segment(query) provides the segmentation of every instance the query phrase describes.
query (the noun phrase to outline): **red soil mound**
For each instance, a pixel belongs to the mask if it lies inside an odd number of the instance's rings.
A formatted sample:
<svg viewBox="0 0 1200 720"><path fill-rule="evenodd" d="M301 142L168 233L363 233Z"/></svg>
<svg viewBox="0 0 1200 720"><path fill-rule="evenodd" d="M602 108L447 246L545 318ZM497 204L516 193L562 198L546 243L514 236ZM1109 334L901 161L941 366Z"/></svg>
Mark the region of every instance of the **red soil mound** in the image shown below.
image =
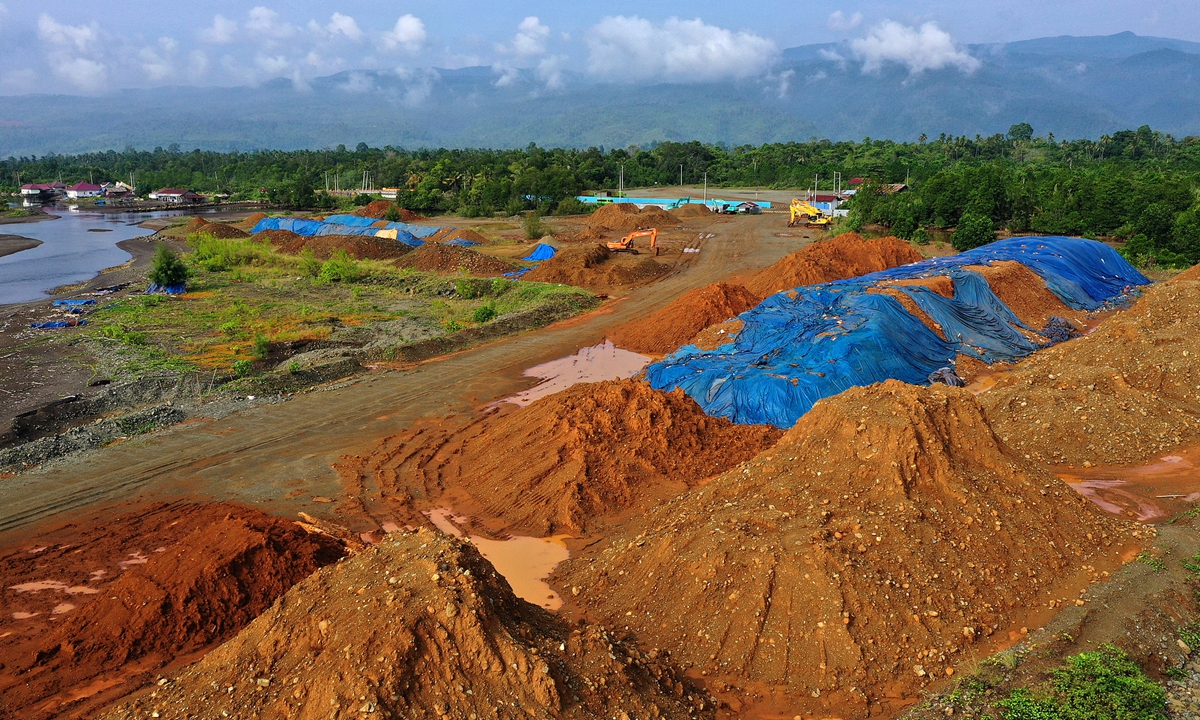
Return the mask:
<svg viewBox="0 0 1200 720"><path fill-rule="evenodd" d="M1184 443L1200 437L1200 415L1196 401L1196 389L1200 384L1200 333L1200 281L1190 272L1149 288L1130 310L1113 315L1088 335L1034 354L1012 371L999 376L993 388L979 396L992 423L1004 440L1038 461L1056 463L1126 464L1155 458Z"/></svg>
<svg viewBox="0 0 1200 720"><path fill-rule="evenodd" d="M376 259L385 260L401 257L411 252L411 248L394 240L370 236L348 235L334 235L307 237L285 230L271 230L256 234L255 238L266 239L282 253L297 254L306 249L311 250L318 259L329 259L339 250L344 250L353 257L359 259Z"/></svg>
<svg viewBox="0 0 1200 720"><path fill-rule="evenodd" d="M908 243L897 238L890 237L867 241L856 233L846 233L824 242L815 243L785 257L753 276L746 284L750 292L763 296L805 285L850 278L922 260L920 253Z"/></svg>
<svg viewBox="0 0 1200 720"><path fill-rule="evenodd" d="M757 305L762 299L739 285L720 282L692 290L666 306L647 316L616 327L607 336L618 346L638 353L667 354L686 344L700 332L712 325L721 323Z"/></svg>
<svg viewBox="0 0 1200 720"><path fill-rule="evenodd" d="M423 531L389 534L378 547L318 573L296 587L236 637L163 686L109 712L108 718L185 717L288 718L365 717L442 718L671 718L712 718L710 703L663 661L641 654L601 628L590 625L573 626L515 597L507 584L470 544Z"/></svg>
<svg viewBox="0 0 1200 720"><path fill-rule="evenodd" d="M449 228L444 228L425 238L424 239L426 243L443 243L458 239L462 239L481 244L489 244L488 240L478 232L469 229Z"/></svg>
<svg viewBox="0 0 1200 720"><path fill-rule="evenodd" d="M707 415L680 389L666 394L633 379L579 384L514 411L491 415L460 429L421 428L386 439L367 457L346 458L339 471L353 487L373 481L392 499L431 498L447 490L470 495L469 504L455 503L456 509L504 521L507 527L542 536L558 532L576 532L649 498L676 493L755 455L778 439L780 431L767 426L741 426Z"/></svg>
<svg viewBox="0 0 1200 720"><path fill-rule="evenodd" d="M612 203L601 207L587 218L586 224L588 228L595 230L616 230L625 232L656 227L673 227L679 224L679 220L657 206L649 206L640 210L632 203Z"/></svg>
<svg viewBox="0 0 1200 720"><path fill-rule="evenodd" d="M578 286L601 290L638 285L656 280L669 271L667 267L648 257L628 254L613 254L600 244L562 249L551 259L540 263L538 267L524 276L525 280Z"/></svg>
<svg viewBox="0 0 1200 720"><path fill-rule="evenodd" d="M715 350L724 345L734 341L744 325L742 321L736 318L726 322L713 325L700 332L688 342L703 350Z"/></svg>
<svg viewBox="0 0 1200 720"><path fill-rule="evenodd" d="M1090 561L1116 565L1114 551L1128 544L1128 525L1103 513L1056 478L1005 447L991 431L973 394L958 388L923 388L890 381L822 400L770 450L685 495L666 502L629 522L616 538L567 560L555 577L591 617L628 626L643 642L671 647L677 660L715 683L760 690L773 685L777 715L860 717L895 714L872 704L885 695L911 698L959 661L988 653L987 638L1001 639L1027 612L1064 598L1075 601L1079 587L1060 584L1071 577L1083 584Z"/></svg>
<svg viewBox="0 0 1200 720"><path fill-rule="evenodd" d="M714 215L705 204L689 203L668 211L673 216L680 219L684 218L709 217Z"/></svg>
<svg viewBox="0 0 1200 720"><path fill-rule="evenodd" d="M1047 288L1043 279L1026 266L1016 261L998 261L989 266L969 266L965 268L980 273L986 278L993 293L1026 324L1036 330L1043 329L1051 316L1058 316L1079 322L1087 318L1087 313L1075 310L1066 305Z"/></svg>
<svg viewBox="0 0 1200 720"><path fill-rule="evenodd" d="M399 212L399 220L403 222L410 222L425 218L409 210L400 207L393 202L384 200L374 201L350 213L360 217L379 219L383 219L388 212L394 208Z"/></svg>
<svg viewBox="0 0 1200 720"><path fill-rule="evenodd" d="M0 647L0 691L7 709L29 717L50 717L61 713L84 714L147 683L155 670L231 637L295 583L344 554L340 545L326 536L310 535L295 524L246 508L226 504L159 506L145 513L103 521L96 529L82 531L72 526L42 534L33 554L25 543L0 557L5 605L24 613L44 613L27 620L15 620L12 612L6 612L0 628L12 634ZM10 588L32 582L48 589L19 592Z"/></svg>
<svg viewBox="0 0 1200 720"><path fill-rule="evenodd" d="M396 265L426 272L439 273L456 273L463 271L479 276L495 276L515 270L515 266L497 258L482 254L466 248L427 242L399 260Z"/></svg>
<svg viewBox="0 0 1200 720"><path fill-rule="evenodd" d="M232 223L234 226L247 231L252 231L253 229L261 220L266 219L267 215L260 212L254 212L246 218L236 223Z"/></svg>

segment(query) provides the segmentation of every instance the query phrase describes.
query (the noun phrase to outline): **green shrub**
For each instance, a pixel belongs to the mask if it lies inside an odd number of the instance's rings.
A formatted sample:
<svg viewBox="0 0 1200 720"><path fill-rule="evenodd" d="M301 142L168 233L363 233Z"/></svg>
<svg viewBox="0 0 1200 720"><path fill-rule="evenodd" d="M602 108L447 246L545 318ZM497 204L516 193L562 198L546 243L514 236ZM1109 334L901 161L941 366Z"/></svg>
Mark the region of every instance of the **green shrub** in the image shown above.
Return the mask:
<svg viewBox="0 0 1200 720"><path fill-rule="evenodd" d="M193 247L192 259L193 263L211 272L226 271L242 265L269 265L279 261L279 257L270 247L249 239L220 239L204 233L189 235L188 242Z"/></svg>
<svg viewBox="0 0 1200 720"><path fill-rule="evenodd" d="M931 241L931 237L925 229L919 226L912 234L911 241L913 244L920 245L926 245Z"/></svg>
<svg viewBox="0 0 1200 720"><path fill-rule="evenodd" d="M472 317L473 321L477 324L484 324L495 318L498 314L494 304L489 302L488 304L476 308Z"/></svg>
<svg viewBox="0 0 1200 720"><path fill-rule="evenodd" d="M318 277L321 282L354 282L362 277L362 268L345 250L338 249L331 258L322 265Z"/></svg>
<svg viewBox="0 0 1200 720"><path fill-rule="evenodd" d="M398 222L402 220L402 216L398 207L393 204L388 209L383 216L383 220L390 222Z"/></svg>
<svg viewBox="0 0 1200 720"><path fill-rule="evenodd" d="M150 282L163 286L171 286L184 284L190 275L189 269L176 252L164 244L159 244L151 262L151 268L147 276Z"/></svg>
<svg viewBox="0 0 1200 720"><path fill-rule="evenodd" d="M241 328L241 323L237 320L230 320L220 325L219 330L228 337L235 337L240 334Z"/></svg>
<svg viewBox="0 0 1200 720"><path fill-rule="evenodd" d="M317 259L312 250L308 248L303 248L299 254L300 269L302 276L314 278L319 277L321 271L322 265L321 261Z"/></svg>
<svg viewBox="0 0 1200 720"><path fill-rule="evenodd" d="M110 325L101 328L100 333L102 337L119 341L129 345L144 345L147 337L146 333L138 331L129 331L117 325Z"/></svg>
<svg viewBox="0 0 1200 720"><path fill-rule="evenodd" d="M524 229L526 238L532 240L537 240L547 235L551 234L551 230L542 220L540 215L536 213L531 213L525 216L524 223Z"/></svg>
<svg viewBox="0 0 1200 720"><path fill-rule="evenodd" d="M484 296L490 288L491 284L491 280L470 278L459 278L455 280L455 291L458 296L464 299L476 299Z"/></svg>
<svg viewBox="0 0 1200 720"><path fill-rule="evenodd" d="M965 251L996 241L996 235L990 218L984 215L968 211L963 214L952 236L952 244L955 249L961 251Z"/></svg>
<svg viewBox="0 0 1200 720"><path fill-rule="evenodd" d="M1050 691L1045 697L1035 697L1025 690L1016 690L998 705L1005 710L1005 720L1161 720L1165 718L1164 707L1166 698L1164 690L1148 678L1127 654L1114 646L1105 646L1099 651L1082 653L1068 659L1066 665L1053 672Z"/></svg>
<svg viewBox="0 0 1200 720"><path fill-rule="evenodd" d="M232 363L233 372L240 377L244 377L253 372L253 363L248 360L238 360Z"/></svg>
<svg viewBox="0 0 1200 720"><path fill-rule="evenodd" d="M299 373L302 369L300 363L294 360L293 360L288 363L287 368L288 373L294 375Z"/></svg>
<svg viewBox="0 0 1200 720"><path fill-rule="evenodd" d="M376 199L371 195L363 193L359 193L354 196L353 203L356 206L363 206L367 205Z"/></svg>
<svg viewBox="0 0 1200 720"><path fill-rule="evenodd" d="M579 199L573 196L568 196L558 202L553 214L557 216L576 215L588 214L594 211L598 206L580 201Z"/></svg>
<svg viewBox="0 0 1200 720"><path fill-rule="evenodd" d="M253 342L252 353L255 358L261 360L265 360L268 356L270 352L270 342L266 335L259 333L254 336Z"/></svg>

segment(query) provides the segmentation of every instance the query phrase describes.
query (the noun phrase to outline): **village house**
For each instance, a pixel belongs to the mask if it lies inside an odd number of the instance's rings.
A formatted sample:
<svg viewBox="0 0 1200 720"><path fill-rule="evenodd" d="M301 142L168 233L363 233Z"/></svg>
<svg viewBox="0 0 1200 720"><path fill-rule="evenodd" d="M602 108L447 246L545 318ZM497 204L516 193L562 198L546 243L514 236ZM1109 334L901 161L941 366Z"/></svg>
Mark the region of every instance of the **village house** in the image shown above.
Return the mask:
<svg viewBox="0 0 1200 720"><path fill-rule="evenodd" d="M153 192L148 195L150 200L174 204L193 204L203 202L205 198L191 190L183 189L175 189L161 189Z"/></svg>
<svg viewBox="0 0 1200 720"><path fill-rule="evenodd" d="M70 199L75 199L97 197L101 195L103 190L101 186L85 182L81 182L66 189L66 196Z"/></svg>

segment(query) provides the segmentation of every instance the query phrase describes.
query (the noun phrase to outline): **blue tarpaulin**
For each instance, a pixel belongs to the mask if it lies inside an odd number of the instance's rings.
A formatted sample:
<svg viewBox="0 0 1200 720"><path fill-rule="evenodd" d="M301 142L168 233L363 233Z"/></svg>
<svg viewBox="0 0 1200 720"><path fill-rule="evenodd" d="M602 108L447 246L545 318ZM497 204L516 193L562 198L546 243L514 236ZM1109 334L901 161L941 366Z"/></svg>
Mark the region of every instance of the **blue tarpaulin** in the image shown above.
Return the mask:
<svg viewBox="0 0 1200 720"><path fill-rule="evenodd" d="M1007 239L955 256L936 258L848 280L796 288L795 296L779 292L738 317L744 325L733 341L711 352L689 345L647 368L647 381L657 389L682 388L710 414L742 423L767 423L788 429L819 400L853 387L894 379L914 384L927 384L931 374L953 365L959 353L989 361L1018 359L1041 347L1019 330L1028 329L994 294L982 276L963 267L1008 260L1020 261L1041 277L1052 292L1070 307L1091 311L1119 301L1149 281L1109 247L1098 242L1060 237ZM954 298L945 298L923 287L897 287L943 328L944 340L890 296L868 291L888 281L939 276L950 275L955 287Z"/></svg>
<svg viewBox="0 0 1200 720"><path fill-rule="evenodd" d="M371 226L357 226L303 219L302 218L264 218L255 226L252 232L257 233L269 230L286 230L307 237L334 235L349 235L374 236L382 229L396 229L398 233L397 241L412 247L421 246L424 242L402 227L419 227L409 226L403 223L388 223L389 228L379 228ZM353 216L334 216L338 217L355 217Z"/></svg>
<svg viewBox="0 0 1200 720"><path fill-rule="evenodd" d="M35 329L56 329L79 326L84 326L88 323L86 319L70 319L72 320L54 321L35 323L31 323L30 328Z"/></svg>
<svg viewBox="0 0 1200 720"><path fill-rule="evenodd" d="M375 229L394 229L402 231L421 239L425 238L445 228L398 222L387 222L386 224ZM372 227L380 220L345 214L327 216L324 222L355 227Z"/></svg>
<svg viewBox="0 0 1200 720"><path fill-rule="evenodd" d="M445 245L468 248L471 247L481 245L482 243L464 238L456 238L444 243Z"/></svg>
<svg viewBox="0 0 1200 720"><path fill-rule="evenodd" d="M556 254L555 248L547 244L539 243L529 255L520 259L524 261L533 261L538 262L550 259Z"/></svg>
<svg viewBox="0 0 1200 720"><path fill-rule="evenodd" d="M186 291L185 284L179 284L167 286L160 285L156 283L151 283L145 292L148 294L162 293L174 295L175 294L184 294Z"/></svg>
<svg viewBox="0 0 1200 720"><path fill-rule="evenodd" d="M92 299L63 299L53 301L53 306L78 306L95 305L96 301Z"/></svg>

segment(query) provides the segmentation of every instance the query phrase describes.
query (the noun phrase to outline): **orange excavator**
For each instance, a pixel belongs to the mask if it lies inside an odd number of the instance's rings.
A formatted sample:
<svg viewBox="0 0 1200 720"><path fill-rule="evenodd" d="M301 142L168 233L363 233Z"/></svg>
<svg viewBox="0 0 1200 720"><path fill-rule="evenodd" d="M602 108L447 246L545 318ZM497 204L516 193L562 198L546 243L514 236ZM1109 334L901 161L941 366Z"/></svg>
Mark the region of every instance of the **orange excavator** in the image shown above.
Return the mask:
<svg viewBox="0 0 1200 720"><path fill-rule="evenodd" d="M649 247L654 250L654 255L658 256L657 240L658 230L654 228L636 231L626 236L619 241L607 243L607 248L612 252L628 252L634 254L640 253L633 245L636 238L643 237L650 237Z"/></svg>

